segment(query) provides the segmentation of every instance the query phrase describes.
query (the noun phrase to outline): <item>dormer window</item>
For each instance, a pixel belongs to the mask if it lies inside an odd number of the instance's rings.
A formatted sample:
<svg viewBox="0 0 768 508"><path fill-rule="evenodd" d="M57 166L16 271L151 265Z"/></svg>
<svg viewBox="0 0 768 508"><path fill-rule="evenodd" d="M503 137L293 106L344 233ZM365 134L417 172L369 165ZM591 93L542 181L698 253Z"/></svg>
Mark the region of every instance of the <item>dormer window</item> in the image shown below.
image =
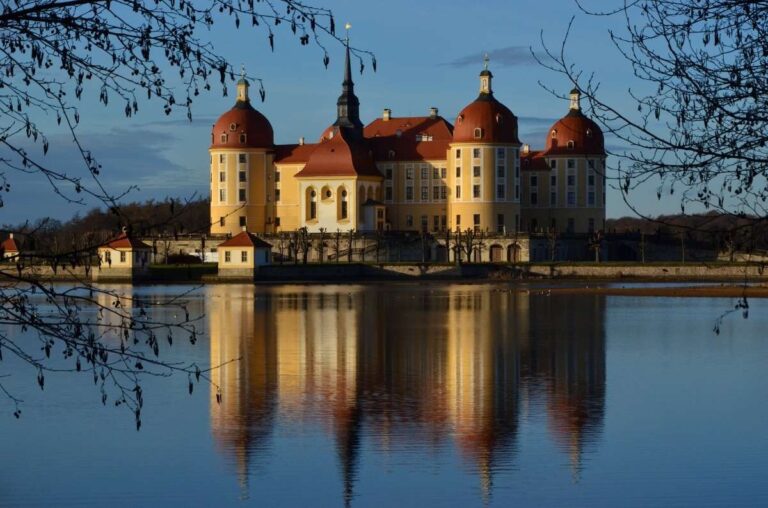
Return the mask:
<svg viewBox="0 0 768 508"><path fill-rule="evenodd" d="M230 131L235 131L237 128L237 124L235 123L231 123L229 127Z"/></svg>
<svg viewBox="0 0 768 508"><path fill-rule="evenodd" d="M586 136L589 138L593 137L592 136L592 131L591 129L587 129L586 132Z"/></svg>
<svg viewBox="0 0 768 508"><path fill-rule="evenodd" d="M463 115L459 115L457 118L457 123L462 123L464 118L464 116Z"/></svg>
<svg viewBox="0 0 768 508"><path fill-rule="evenodd" d="M220 139L221 143L227 143L228 139L228 135L224 133L222 133Z"/></svg>
<svg viewBox="0 0 768 508"><path fill-rule="evenodd" d="M387 154L388 159L392 160L394 159L396 154L394 150L389 150Z"/></svg>
<svg viewBox="0 0 768 508"><path fill-rule="evenodd" d="M557 130L555 129L554 128L551 132L551 138L554 139L557 137Z"/></svg>
<svg viewBox="0 0 768 508"><path fill-rule="evenodd" d="M245 144L247 139L247 137L245 133L241 133L239 136L239 140L241 144Z"/></svg>
<svg viewBox="0 0 768 508"><path fill-rule="evenodd" d="M575 143L573 140L569 140L567 144L569 150L570 149L574 149Z"/></svg>
<svg viewBox="0 0 768 508"><path fill-rule="evenodd" d="M502 124L503 118L501 114L499 113L497 113L495 117L496 123L500 125Z"/></svg>
<svg viewBox="0 0 768 508"><path fill-rule="evenodd" d="M475 128L474 131L474 138L477 139L481 139L483 136L483 130L480 128Z"/></svg>

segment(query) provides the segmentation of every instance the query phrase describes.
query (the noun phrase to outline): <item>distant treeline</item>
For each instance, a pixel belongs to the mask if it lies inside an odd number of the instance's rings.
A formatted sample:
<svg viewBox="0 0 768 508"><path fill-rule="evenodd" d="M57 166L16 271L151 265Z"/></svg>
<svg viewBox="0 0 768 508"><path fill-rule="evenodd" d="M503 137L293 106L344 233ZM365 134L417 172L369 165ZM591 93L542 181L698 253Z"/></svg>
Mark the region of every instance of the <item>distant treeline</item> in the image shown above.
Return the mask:
<svg viewBox="0 0 768 508"><path fill-rule="evenodd" d="M606 232L610 234L638 234L651 235L659 239L670 239L683 237L687 240L703 244L709 244L721 250L768 250L768 220L756 217L727 215L714 212L704 214L682 215L662 215L652 219L629 217L606 220Z"/></svg>
<svg viewBox="0 0 768 508"><path fill-rule="evenodd" d="M121 204L117 210L92 209L84 215L77 215L65 222L50 217L16 225L4 224L1 228L7 232L14 232L16 237L22 245L22 250L33 251L41 253L62 253L87 249L119 234L123 228L127 228L132 234L139 236L175 236L193 234L206 234L209 230L209 201L205 199L186 201L175 199L168 199L161 201L150 200L142 203L137 202Z"/></svg>

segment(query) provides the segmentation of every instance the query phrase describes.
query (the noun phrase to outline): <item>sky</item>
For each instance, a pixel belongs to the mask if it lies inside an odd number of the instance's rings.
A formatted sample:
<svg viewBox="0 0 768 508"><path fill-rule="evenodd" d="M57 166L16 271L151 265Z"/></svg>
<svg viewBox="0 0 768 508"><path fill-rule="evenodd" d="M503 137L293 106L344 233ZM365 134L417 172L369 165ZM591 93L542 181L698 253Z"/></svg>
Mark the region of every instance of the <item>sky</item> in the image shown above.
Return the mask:
<svg viewBox="0 0 768 508"><path fill-rule="evenodd" d="M605 100L632 109L628 91L640 86L608 36L609 29L621 29L621 19L589 16L579 12L574 0L486 0L478 2L387 0L311 0L312 4L326 6L334 12L338 27L351 22L351 45L375 53L378 71L373 72L369 60L363 73L354 76L364 124L373 120L389 107L395 116L426 115L433 106L452 123L460 110L476 98L483 54L489 53L496 97L518 115L521 141L535 149L543 147L549 126L568 112L568 102L552 95L548 88L566 94L572 86L565 78L537 64L530 51L542 54L542 41L558 51L572 17L573 26L565 54L581 69L596 76ZM183 109L165 117L161 102L141 102L139 114L126 120L120 105L100 106L96 92L80 104L82 121L77 134L103 165L102 180L115 195L131 188L125 200L208 197L208 148L211 124L234 103L234 86L227 98L216 88L198 98L193 107L193 122L187 120ZM313 142L335 118L335 103L342 85L343 47L333 40L325 40L332 61L326 70L323 64L323 50L315 45L301 46L288 28L276 31L275 52L270 51L265 32L258 27L236 30L232 24L216 25L209 35L215 49L237 67L244 65L249 76L263 79L267 100L253 103L272 122L276 143L295 143L301 136ZM51 185L37 177L5 172L13 188L0 211L0 223L14 223L49 216L62 220L87 212L94 203L72 204L51 192ZM80 163L69 136L44 120L52 146L46 159L77 173ZM647 186L633 196L643 212L654 214L679 211L677 203L657 202L654 186ZM618 191L607 192L607 217L618 217L630 214ZM612 0L587 0L585 4L605 8ZM615 151L623 148L608 138L608 149Z"/></svg>

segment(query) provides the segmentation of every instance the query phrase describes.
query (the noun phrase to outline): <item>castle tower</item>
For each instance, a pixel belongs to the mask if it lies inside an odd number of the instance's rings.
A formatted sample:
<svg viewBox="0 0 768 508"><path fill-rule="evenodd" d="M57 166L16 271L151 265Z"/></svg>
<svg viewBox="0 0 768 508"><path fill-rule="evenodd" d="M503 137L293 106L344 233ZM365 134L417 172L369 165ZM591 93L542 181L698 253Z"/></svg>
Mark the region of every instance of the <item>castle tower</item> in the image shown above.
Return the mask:
<svg viewBox="0 0 768 508"><path fill-rule="evenodd" d="M448 174L450 199L449 214L449 223L454 230L471 229L496 233L511 233L519 227L519 200L520 142L518 138L517 117L503 104L494 97L492 85L493 74L488 68L488 58L486 54L483 70L480 74L480 90L477 99L465 107L457 117L448 154Z"/></svg>
<svg viewBox="0 0 768 508"><path fill-rule="evenodd" d="M268 119L252 106L249 95L249 84L243 74L237 84L236 103L230 110L222 115L214 125L211 134L210 158L211 184L211 233L235 235L246 228L253 233L273 232L272 221L274 214L273 190L270 186L274 154L274 139L272 127Z"/></svg>

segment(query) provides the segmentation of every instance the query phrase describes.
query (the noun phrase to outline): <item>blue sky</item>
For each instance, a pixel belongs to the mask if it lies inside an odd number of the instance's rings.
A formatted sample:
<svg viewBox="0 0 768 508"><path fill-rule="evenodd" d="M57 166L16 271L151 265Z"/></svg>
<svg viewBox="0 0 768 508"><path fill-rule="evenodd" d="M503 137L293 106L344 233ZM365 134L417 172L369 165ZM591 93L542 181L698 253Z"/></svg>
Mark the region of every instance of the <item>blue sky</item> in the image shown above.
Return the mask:
<svg viewBox="0 0 768 508"><path fill-rule="evenodd" d="M496 96L520 118L521 140L535 148L543 146L549 124L567 112L568 103L553 96L539 83L567 93L572 84L532 61L529 48L540 51L540 38L558 49L572 16L576 16L566 53L575 64L597 76L605 99L632 109L627 90L639 86L607 36L609 28L620 28L620 19L590 17L579 13L573 0L488 0L480 2L413 1L311 0L335 11L338 27L350 21L352 45L375 52L379 69L374 74L368 61L364 74L355 73L356 91L361 101L361 115L365 124L381 114L383 108L392 108L394 116L425 115L433 105L450 121L476 96L483 52L490 53ZM183 110L166 118L159 102L143 102L138 115L126 120L119 105L104 108L98 104L96 92L81 105L83 123L77 132L103 165L104 180L116 194L132 184L139 188L128 196L134 201L150 198L208 196L208 145L211 123L233 104L233 88L228 98L215 89L194 104L192 124L186 120ZM265 31L221 24L210 34L217 51L227 56L236 67L245 64L248 74L263 79L267 101L255 104L272 122L277 143L292 143L302 136L314 141L333 120L342 77L343 47L326 40L332 60L327 70L323 67L321 48L301 45L288 29L277 31L275 53L270 52ZM12 223L49 215L64 220L91 207L69 204L57 197L37 178L9 174L13 188L0 212L0 223ZM77 173L77 156L64 132L49 131L52 140L48 160ZM677 203L658 203L654 188L648 187L635 196L643 211L654 213L677 211ZM618 217L629 213L617 191L608 193L608 217ZM592 0L592 5L604 8L607 1Z"/></svg>

